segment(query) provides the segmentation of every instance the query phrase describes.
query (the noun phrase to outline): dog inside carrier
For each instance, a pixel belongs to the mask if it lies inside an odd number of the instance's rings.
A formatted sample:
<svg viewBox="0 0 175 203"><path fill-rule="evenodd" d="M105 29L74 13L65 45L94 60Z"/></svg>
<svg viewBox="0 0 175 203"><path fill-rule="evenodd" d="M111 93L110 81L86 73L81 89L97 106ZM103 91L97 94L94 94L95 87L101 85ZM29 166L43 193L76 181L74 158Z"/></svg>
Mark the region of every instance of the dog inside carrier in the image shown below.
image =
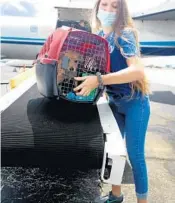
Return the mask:
<svg viewBox="0 0 175 203"><path fill-rule="evenodd" d="M47 40L38 56L36 63L36 72L37 84L39 91L43 96L51 98L60 98L65 99L70 101L79 102L92 103L96 102L103 92L105 88L97 88L92 91L88 96L79 96L72 90L76 87L82 83L73 79L76 77L81 77L91 75L95 75L98 73L102 74L106 74L109 70L109 54L107 41L103 38L85 31L82 31L66 27L61 27L56 30Z"/></svg>

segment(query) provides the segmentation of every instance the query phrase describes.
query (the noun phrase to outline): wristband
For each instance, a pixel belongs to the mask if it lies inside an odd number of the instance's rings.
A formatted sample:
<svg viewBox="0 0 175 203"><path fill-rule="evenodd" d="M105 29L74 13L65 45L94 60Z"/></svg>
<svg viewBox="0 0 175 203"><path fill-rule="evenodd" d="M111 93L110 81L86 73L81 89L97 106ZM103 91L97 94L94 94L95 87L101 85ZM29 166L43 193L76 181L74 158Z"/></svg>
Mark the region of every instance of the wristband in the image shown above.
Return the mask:
<svg viewBox="0 0 175 203"><path fill-rule="evenodd" d="M100 72L97 72L96 74L99 85L99 87L98 85L99 89L103 89L104 87L102 77Z"/></svg>

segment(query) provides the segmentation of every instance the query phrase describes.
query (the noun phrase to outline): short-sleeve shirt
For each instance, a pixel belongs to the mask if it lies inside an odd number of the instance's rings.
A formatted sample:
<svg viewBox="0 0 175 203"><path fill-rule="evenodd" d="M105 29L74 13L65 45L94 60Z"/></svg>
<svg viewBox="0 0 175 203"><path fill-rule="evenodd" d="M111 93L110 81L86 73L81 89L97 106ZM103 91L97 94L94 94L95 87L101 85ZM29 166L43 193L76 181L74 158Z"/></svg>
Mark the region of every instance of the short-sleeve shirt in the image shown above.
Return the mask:
<svg viewBox="0 0 175 203"><path fill-rule="evenodd" d="M115 38L115 34L113 31L106 39L108 42L110 54L110 70L111 72L115 72L119 71L128 67L126 60L127 58L138 55L138 49L136 45L136 40L133 32L129 31L123 31L121 36L119 37L118 37L117 41L120 48L120 50L116 44ZM106 86L106 90L109 95L115 95L120 94L127 95L127 96L131 94L131 88L130 83L123 83L125 84L108 85ZM99 36L104 37L104 32L102 31L101 30L98 34Z"/></svg>

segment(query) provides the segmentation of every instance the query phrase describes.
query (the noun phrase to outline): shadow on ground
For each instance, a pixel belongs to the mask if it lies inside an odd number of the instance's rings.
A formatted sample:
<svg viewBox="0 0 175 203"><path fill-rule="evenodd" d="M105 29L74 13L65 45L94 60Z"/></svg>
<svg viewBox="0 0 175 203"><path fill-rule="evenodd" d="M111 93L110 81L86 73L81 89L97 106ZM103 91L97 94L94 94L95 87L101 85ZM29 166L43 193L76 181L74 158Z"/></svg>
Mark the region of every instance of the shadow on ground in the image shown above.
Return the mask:
<svg viewBox="0 0 175 203"><path fill-rule="evenodd" d="M150 96L150 100L154 102L166 104L173 105L175 105L175 94L174 94L170 91L153 91L153 92Z"/></svg>
<svg viewBox="0 0 175 203"><path fill-rule="evenodd" d="M122 184L134 184L133 176L131 167L127 161L126 163L123 177Z"/></svg>

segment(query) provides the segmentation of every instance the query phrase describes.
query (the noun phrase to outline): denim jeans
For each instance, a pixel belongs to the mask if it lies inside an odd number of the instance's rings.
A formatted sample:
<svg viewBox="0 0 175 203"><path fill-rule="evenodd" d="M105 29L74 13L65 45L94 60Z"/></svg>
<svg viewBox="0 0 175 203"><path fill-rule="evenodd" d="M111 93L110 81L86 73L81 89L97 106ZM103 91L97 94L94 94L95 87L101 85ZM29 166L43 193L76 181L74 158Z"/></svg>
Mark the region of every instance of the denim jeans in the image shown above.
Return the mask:
<svg viewBox="0 0 175 203"><path fill-rule="evenodd" d="M129 100L123 98L119 99L114 96L109 96L109 104L112 110L120 130L123 137L126 141L126 146L128 155L132 168L134 178L136 194L137 198L142 199L147 199L148 191L148 181L147 170L144 151L146 133L150 114L150 107L149 96L145 96L135 95L133 99Z"/></svg>

